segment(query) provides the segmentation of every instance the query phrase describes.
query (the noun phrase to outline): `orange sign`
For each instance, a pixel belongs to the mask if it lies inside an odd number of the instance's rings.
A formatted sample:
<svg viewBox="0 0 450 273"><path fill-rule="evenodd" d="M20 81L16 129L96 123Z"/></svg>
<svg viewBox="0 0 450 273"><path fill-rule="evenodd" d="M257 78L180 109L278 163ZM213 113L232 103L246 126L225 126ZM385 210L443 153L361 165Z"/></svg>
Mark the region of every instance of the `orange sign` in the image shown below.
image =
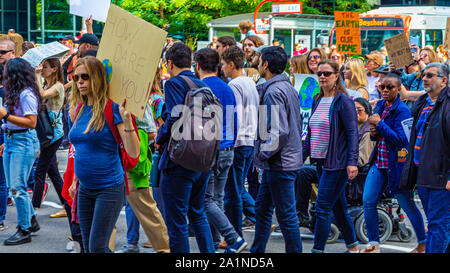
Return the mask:
<svg viewBox="0 0 450 273"><path fill-rule="evenodd" d="M337 51L341 53L354 54L361 54L361 46L360 27L359 12L338 11L333 12L335 16L336 40Z"/></svg>

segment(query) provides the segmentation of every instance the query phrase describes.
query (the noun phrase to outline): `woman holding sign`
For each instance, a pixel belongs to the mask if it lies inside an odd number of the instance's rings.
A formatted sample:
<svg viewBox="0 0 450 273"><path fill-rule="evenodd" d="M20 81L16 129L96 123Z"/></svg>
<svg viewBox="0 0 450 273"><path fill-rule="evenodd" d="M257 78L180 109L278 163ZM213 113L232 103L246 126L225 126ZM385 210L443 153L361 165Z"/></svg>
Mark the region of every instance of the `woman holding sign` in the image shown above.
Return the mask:
<svg viewBox="0 0 450 273"><path fill-rule="evenodd" d="M120 106L109 100L109 89L104 66L100 61L93 57L86 57L79 60L75 65L73 90L71 95L75 101L83 101L77 108L73 126L69 134L70 142L75 146L75 174L78 179L77 207L84 248L87 253L94 253L109 252L108 245L110 237L121 210L125 202L124 168L122 164L118 142L107 119L111 119L116 127L128 156L134 159L139 158L140 145L130 112L125 110L126 99ZM108 111L105 107L112 104Z"/></svg>
<svg viewBox="0 0 450 273"><path fill-rule="evenodd" d="M60 62L58 58L53 58L45 60L42 64L42 67L36 69L37 82L41 96L45 100L47 109L49 114L50 120L54 125L53 132L54 136L48 147L41 147L41 150L35 174L35 182L33 192L32 203L35 208L40 208L43 199L46 174L48 175L54 186L62 205L64 206L66 202L62 195L63 181L59 173L56 156L56 152L62 141L64 133L62 121L62 107L64 103L64 96L65 92L63 82L64 84L63 74ZM50 215L51 218L64 217L68 215L63 207L58 213ZM44 85L42 85L41 76L44 80Z"/></svg>
<svg viewBox="0 0 450 273"><path fill-rule="evenodd" d="M314 101L311 116L308 127L308 134L304 144L303 153L304 162L309 155L312 163L316 163L319 176L319 186L317 200L316 217L313 252L324 252L326 243L330 230L332 213L334 213L338 227L342 234L349 252L358 252L357 243L353 222L347 210L347 204L345 194L345 188L347 181L355 178L358 173L358 127L357 116L354 103L347 94L339 74L339 67L336 62L329 60L319 62L317 75L319 79L320 93L314 97Z"/></svg>

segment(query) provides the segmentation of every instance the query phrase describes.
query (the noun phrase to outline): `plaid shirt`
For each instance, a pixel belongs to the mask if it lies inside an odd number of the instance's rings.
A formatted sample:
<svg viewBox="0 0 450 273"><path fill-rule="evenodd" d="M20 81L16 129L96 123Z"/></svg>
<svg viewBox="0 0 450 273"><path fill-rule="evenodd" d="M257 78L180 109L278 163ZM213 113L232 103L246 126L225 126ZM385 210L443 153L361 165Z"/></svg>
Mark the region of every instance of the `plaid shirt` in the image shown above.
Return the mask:
<svg viewBox="0 0 450 273"><path fill-rule="evenodd" d="M387 169L388 167L388 160L386 143L383 136L383 138L381 138L377 145L378 152L377 155L377 159L375 163L378 168L381 169ZM382 114L381 119L382 121L386 117L390 110L392 105L388 107L385 104L385 108Z"/></svg>

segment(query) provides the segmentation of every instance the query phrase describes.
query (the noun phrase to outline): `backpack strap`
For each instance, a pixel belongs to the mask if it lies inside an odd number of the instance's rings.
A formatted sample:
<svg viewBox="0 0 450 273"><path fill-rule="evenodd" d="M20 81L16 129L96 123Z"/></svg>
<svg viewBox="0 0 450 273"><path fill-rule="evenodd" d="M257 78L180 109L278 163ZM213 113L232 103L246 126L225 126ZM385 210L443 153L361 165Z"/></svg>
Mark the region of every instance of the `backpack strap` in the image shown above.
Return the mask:
<svg viewBox="0 0 450 273"><path fill-rule="evenodd" d="M185 80L191 90L195 90L199 88L189 77L183 75L179 75L181 78Z"/></svg>

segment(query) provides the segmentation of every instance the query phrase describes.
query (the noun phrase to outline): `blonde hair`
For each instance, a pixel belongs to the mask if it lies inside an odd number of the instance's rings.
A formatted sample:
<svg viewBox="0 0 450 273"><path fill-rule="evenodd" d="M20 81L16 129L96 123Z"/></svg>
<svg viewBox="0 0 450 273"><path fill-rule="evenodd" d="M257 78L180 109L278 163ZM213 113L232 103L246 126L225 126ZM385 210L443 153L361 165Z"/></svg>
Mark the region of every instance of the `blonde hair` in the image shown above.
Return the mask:
<svg viewBox="0 0 450 273"><path fill-rule="evenodd" d="M366 74L364 69L364 65L361 59L354 58L350 58L346 63L349 67L352 73L352 75L350 81L350 86L363 87L365 88L368 84Z"/></svg>
<svg viewBox="0 0 450 273"><path fill-rule="evenodd" d="M310 71L308 67L307 60L307 56L304 54L302 55L293 56L290 61L290 65L293 66L295 74L296 73L305 74L309 74Z"/></svg>
<svg viewBox="0 0 450 273"><path fill-rule="evenodd" d="M89 132L93 128L94 131L100 131L103 129L105 122L104 109L109 98L109 86L106 77L106 72L104 66L99 60L92 56L88 56L78 60L74 68L74 72L79 67L84 65L89 75L90 86L93 97L93 101L92 116L84 133L85 134ZM71 95L69 99L71 107L77 107L74 103L82 103L82 104L75 117L74 126L76 126L76 123L79 117L82 113L87 103L88 98L80 93L76 82L73 82Z"/></svg>
<svg viewBox="0 0 450 273"><path fill-rule="evenodd" d="M164 94L162 92L161 77L162 79L162 68L159 66L158 65L156 72L152 86L151 91L151 93L155 93L163 97L164 97Z"/></svg>
<svg viewBox="0 0 450 273"><path fill-rule="evenodd" d="M438 59L437 55L434 50L431 49L427 47L426 47L422 49L421 49L420 53L421 55L423 51L426 51L428 54L429 60L430 58L430 63L439 62Z"/></svg>

